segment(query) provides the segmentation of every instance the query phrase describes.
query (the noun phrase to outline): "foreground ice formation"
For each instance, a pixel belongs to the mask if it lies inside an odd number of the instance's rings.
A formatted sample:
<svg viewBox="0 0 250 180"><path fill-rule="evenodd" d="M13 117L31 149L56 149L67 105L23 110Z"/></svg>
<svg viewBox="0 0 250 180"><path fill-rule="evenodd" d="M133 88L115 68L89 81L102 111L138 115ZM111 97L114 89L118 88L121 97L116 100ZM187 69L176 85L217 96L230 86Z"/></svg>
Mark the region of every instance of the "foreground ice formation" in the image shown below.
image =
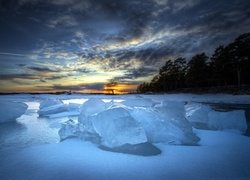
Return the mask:
<svg viewBox="0 0 250 180"><path fill-rule="evenodd" d="M62 112L67 110L67 109L64 103L60 100L54 99L50 99L50 98L45 100L40 103L39 109L37 113L41 116L46 116L50 114L54 114Z"/></svg>
<svg viewBox="0 0 250 180"><path fill-rule="evenodd" d="M64 103L60 100L52 98L48 98L44 100L40 103L40 104L39 108L42 109L52 106L62 104Z"/></svg>
<svg viewBox="0 0 250 180"><path fill-rule="evenodd" d="M89 128L80 123L75 122L71 119L64 123L63 123L61 128L58 133L60 133L59 134L61 141L66 140L64 139L72 138L76 137L81 139L85 141L90 141L96 144L100 144L101 142L101 137L96 132L92 130L90 132Z"/></svg>
<svg viewBox="0 0 250 180"><path fill-rule="evenodd" d="M199 129L223 130L232 130L240 132L242 134L246 133L247 128L247 124L244 110L237 110L225 112L216 111L207 105L202 104L198 103L190 103L186 105L186 118L190 121L193 126Z"/></svg>
<svg viewBox="0 0 250 180"><path fill-rule="evenodd" d="M200 139L193 132L192 125L187 120L185 117L185 113L184 102L182 101L176 101L162 100L161 104L155 106L155 111L164 116L165 120L169 124L175 128L170 128L169 125L164 125L169 129L168 132L170 138L172 136L170 143L174 144L195 145Z"/></svg>
<svg viewBox="0 0 250 180"><path fill-rule="evenodd" d="M0 113L1 117L0 122L7 122L14 121L19 117L25 113L25 112L28 107L26 104L18 102L14 102L2 100L0 102Z"/></svg>
<svg viewBox="0 0 250 180"><path fill-rule="evenodd" d="M106 108L105 104L101 99L95 98L91 98L83 104L81 108L81 112L79 117L78 119L80 123L85 123L85 120L90 116L96 114L105 110Z"/></svg>
<svg viewBox="0 0 250 180"><path fill-rule="evenodd" d="M147 137L149 142L155 143L164 142L162 143L172 144L195 145L199 140L199 138L191 131L193 130L181 125L181 121L169 119L161 114L158 113L152 109L137 108L133 110L132 116L140 122L141 122L146 132Z"/></svg>
<svg viewBox="0 0 250 180"><path fill-rule="evenodd" d="M137 122L130 114L128 111L122 108L112 108L114 109L109 109L98 114L91 116L90 115L90 120L92 123L95 131L101 136L102 140L102 144L108 147L115 147L120 146L126 144L133 144L131 145L147 142L147 139L146 134L141 124L142 123Z"/></svg>
<svg viewBox="0 0 250 180"><path fill-rule="evenodd" d="M67 122L63 123L61 129L60 127L59 133L58 131L61 141L62 141L68 138L74 137L78 137L79 133L78 126L77 122L76 124L72 119L68 120Z"/></svg>
<svg viewBox="0 0 250 180"><path fill-rule="evenodd" d="M247 128L247 124L244 110L234 110L236 111L225 112L221 112L213 111L209 112L208 116L209 122L209 128L213 130L236 130L242 133L243 134L246 132Z"/></svg>
<svg viewBox="0 0 250 180"><path fill-rule="evenodd" d="M100 143L105 146L111 148L120 146L126 144L138 144L142 143L147 142L147 138L144 130L141 124L134 119L125 109L119 108L113 108L115 109L110 109L97 114L95 114L86 118L84 123L75 123L72 119L63 124L62 128L59 131L60 138L63 140L67 138L76 137L96 143Z"/></svg>
<svg viewBox="0 0 250 180"><path fill-rule="evenodd" d="M39 109L37 113L40 115L38 116L43 116L51 118L56 117L66 116L73 115L79 115L80 113L79 108L79 104L72 103L66 104L63 103L63 101L55 99L48 98L40 103Z"/></svg>
<svg viewBox="0 0 250 180"><path fill-rule="evenodd" d="M119 147L134 148L133 145L137 145L147 143L155 143L162 142L170 144L182 144L195 145L200 139L193 133L191 124L185 119L184 102L168 102L164 101L155 107L152 107L152 101L146 100L144 106L142 102L136 105L135 100L129 100L128 103L115 103L108 108L107 104L100 99L90 99L82 105L82 109L77 123L71 120L65 123L59 132L62 141L63 140L69 137L78 137L84 140L88 140L100 144L104 147L108 148L119 149ZM133 105L133 107L127 106L128 104Z"/></svg>
<svg viewBox="0 0 250 180"><path fill-rule="evenodd" d="M146 143L164 143L178 145L195 145L201 140L193 131L193 127L200 129L223 130L236 130L243 134L246 131L247 127L244 111L242 110L226 112L219 112L212 109L209 106L198 103L184 103L184 101L162 100L160 104L153 105L153 100L147 99L140 101L142 99L128 99L120 103L111 101L113 102L106 103L100 99L96 98L91 98L80 107L82 108L77 122L69 121L65 123L59 132L61 140L71 137L77 137L81 139L97 143L108 149L121 149L118 147L131 148L135 145Z"/></svg>

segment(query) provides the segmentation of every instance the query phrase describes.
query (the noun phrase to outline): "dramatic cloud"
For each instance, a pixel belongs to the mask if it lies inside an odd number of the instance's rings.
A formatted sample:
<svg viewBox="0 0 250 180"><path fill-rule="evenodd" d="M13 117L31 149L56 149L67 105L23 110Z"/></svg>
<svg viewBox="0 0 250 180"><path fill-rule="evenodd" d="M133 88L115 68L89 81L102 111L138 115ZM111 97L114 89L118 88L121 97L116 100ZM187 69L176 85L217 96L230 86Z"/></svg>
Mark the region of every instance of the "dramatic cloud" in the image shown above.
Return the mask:
<svg viewBox="0 0 250 180"><path fill-rule="evenodd" d="M12 91L19 87L23 79L23 86L32 82L34 86L48 90L73 90L102 89L107 82L114 81L133 86L144 81L149 81L158 71L167 59L174 59L178 57L186 57L188 61L194 54L205 52L210 57L217 46L231 43L238 35L248 32L250 28L250 0L237 0L233 1L223 0L140 0L133 1L123 0L116 1L110 0L10 0L1 0L0 5L0 56L1 78L0 86L12 87ZM18 79L18 85L14 86Z"/></svg>

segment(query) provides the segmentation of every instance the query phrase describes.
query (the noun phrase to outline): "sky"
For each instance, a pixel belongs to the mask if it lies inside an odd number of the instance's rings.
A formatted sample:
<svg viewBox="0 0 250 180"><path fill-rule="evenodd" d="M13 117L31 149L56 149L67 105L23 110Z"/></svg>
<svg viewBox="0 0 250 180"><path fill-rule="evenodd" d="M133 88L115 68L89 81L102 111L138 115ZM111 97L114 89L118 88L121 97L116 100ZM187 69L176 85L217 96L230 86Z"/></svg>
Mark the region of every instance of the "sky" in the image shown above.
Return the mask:
<svg viewBox="0 0 250 180"><path fill-rule="evenodd" d="M196 54L204 52L210 57L219 45L227 45L241 34L249 32L250 28L250 0L236 0L232 1L224 0L20 0L19 0L0 0L0 92L58 92L62 91L83 92L103 92L107 83L118 82L117 92L128 92L135 91L137 86L143 82L149 82L169 58L173 60L179 57L185 57L187 61Z"/></svg>

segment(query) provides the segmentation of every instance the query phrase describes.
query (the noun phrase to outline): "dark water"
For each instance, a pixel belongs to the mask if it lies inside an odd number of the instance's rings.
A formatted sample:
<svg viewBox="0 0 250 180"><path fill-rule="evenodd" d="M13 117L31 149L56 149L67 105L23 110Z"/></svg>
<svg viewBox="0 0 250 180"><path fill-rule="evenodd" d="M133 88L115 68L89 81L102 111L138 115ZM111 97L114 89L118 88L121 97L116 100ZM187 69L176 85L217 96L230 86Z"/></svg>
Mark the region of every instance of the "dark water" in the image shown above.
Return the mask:
<svg viewBox="0 0 250 180"><path fill-rule="evenodd" d="M37 113L37 111L39 108L39 102L27 102L28 106L29 106L24 115L16 119L16 121L4 123L0 123L0 148L1 146L0 152L2 155L6 152L8 154L11 152L15 153L15 152L20 150L20 149L28 147L33 145L46 144L56 143L60 142L60 138L58 134L58 130L60 129L62 123L68 120L69 117L55 118L52 119L40 117ZM74 119L74 117L70 117L70 118Z"/></svg>

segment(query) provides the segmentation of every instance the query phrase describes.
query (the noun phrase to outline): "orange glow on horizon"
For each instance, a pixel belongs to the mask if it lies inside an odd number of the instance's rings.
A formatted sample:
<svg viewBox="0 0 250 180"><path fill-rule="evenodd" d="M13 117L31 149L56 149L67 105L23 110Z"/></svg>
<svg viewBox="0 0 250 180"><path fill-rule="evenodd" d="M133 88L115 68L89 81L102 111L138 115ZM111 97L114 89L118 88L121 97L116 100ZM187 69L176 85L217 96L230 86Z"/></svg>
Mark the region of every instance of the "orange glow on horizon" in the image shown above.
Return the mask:
<svg viewBox="0 0 250 180"><path fill-rule="evenodd" d="M53 89L53 87L51 86L44 87L42 88L38 86L22 86L14 87L16 88L6 86L0 90L0 93L61 93L66 92L77 93L96 94L127 94L136 90L137 86L138 85L136 85L117 83L115 86L111 87L104 86L103 89L87 89L79 90L67 89L63 90L59 89Z"/></svg>
<svg viewBox="0 0 250 180"><path fill-rule="evenodd" d="M134 90L138 87L135 85L131 85L125 84L114 82L111 83L106 83L108 84L104 87L104 91L105 90L107 94L128 94L130 92L136 91Z"/></svg>

